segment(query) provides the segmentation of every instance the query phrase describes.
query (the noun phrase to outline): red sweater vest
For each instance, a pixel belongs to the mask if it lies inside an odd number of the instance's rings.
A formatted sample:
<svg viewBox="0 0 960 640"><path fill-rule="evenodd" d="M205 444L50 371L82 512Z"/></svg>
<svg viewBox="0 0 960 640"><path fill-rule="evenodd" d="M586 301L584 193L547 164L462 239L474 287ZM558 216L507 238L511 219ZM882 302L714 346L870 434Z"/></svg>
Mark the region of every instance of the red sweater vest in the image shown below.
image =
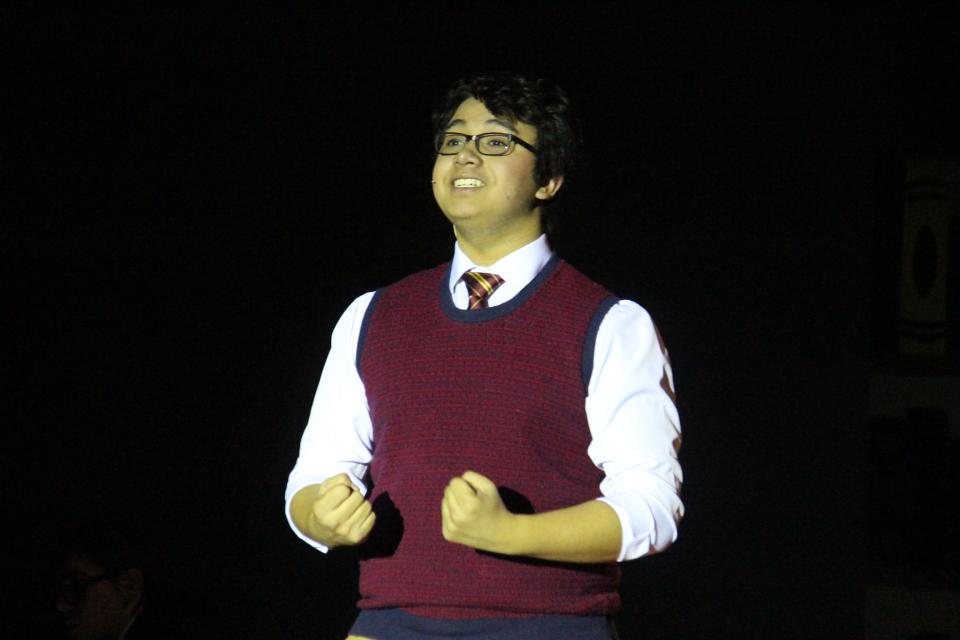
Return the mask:
<svg viewBox="0 0 960 640"><path fill-rule="evenodd" d="M586 455L591 439L584 408L597 326L613 300L607 291L555 257L521 293L505 305L469 312L454 308L447 288L449 264L413 275L377 293L364 320L357 357L373 423L374 451L370 474L373 485L371 496L378 519L370 538L361 548L360 608L400 607L414 614L439 618L515 617L550 614L606 615L618 609L618 566L557 563L493 555L443 540L440 507L445 484L468 469L492 478L511 511L536 513L569 506L598 497L602 474Z"/></svg>

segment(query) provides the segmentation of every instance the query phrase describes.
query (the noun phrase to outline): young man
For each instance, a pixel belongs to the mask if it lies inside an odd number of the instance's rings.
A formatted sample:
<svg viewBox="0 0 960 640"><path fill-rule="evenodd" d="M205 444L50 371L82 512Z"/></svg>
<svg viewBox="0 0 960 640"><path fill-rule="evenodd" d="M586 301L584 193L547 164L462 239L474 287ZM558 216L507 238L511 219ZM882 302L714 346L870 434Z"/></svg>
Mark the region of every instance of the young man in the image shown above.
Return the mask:
<svg viewBox="0 0 960 640"><path fill-rule="evenodd" d="M683 507L679 499L681 472L677 461L680 433L667 354L647 313L635 303L617 299L552 254L543 233L545 209L561 188L575 148L565 94L547 81L504 75L478 75L457 82L435 118L437 154L433 170L433 194L457 237L452 262L412 276L354 301L334 328L331 348L286 493L288 519L298 536L320 550L360 544L360 615L350 633L366 638L611 638L609 617L619 608L617 563L662 550L674 542Z"/></svg>

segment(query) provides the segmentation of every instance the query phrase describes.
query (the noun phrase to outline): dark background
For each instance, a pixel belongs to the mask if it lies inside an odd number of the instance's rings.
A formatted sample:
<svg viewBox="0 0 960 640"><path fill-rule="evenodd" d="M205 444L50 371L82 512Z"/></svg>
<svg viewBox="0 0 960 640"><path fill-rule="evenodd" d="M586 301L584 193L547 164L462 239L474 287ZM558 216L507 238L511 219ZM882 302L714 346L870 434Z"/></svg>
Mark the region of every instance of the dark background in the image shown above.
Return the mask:
<svg viewBox="0 0 960 640"><path fill-rule="evenodd" d="M472 70L515 69L556 78L578 104L585 140L584 163L570 178L555 245L573 265L652 312L671 351L684 429L685 517L678 542L667 554L625 565L623 638L862 638L867 558L867 375L897 289L891 223L902 208L903 158L910 152L957 152L956 6L774 9L758 4L630 12L615 5L353 6L211 10L126 5L113 9L6 8L0 14L5 55L0 161L3 196L4 361L8 368L4 453L8 603L23 615L8 617L12 637L41 637L56 625L47 591L56 532L80 519L113 514L147 525L174 581L206 602L239 638L341 638L354 613L356 578L351 551L322 556L293 537L282 514L283 493L335 321L353 297L450 257L452 236L430 195L430 110L454 77Z"/></svg>

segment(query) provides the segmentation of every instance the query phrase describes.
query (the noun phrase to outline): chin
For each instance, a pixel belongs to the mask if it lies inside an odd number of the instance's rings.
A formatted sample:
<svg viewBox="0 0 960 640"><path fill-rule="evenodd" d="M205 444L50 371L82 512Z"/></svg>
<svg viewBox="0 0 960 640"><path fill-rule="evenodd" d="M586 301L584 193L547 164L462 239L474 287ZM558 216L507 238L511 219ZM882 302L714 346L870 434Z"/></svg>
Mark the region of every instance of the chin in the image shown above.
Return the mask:
<svg viewBox="0 0 960 640"><path fill-rule="evenodd" d="M471 220L476 219L482 214L478 211L457 209L452 211L448 210L443 212L448 221L454 224L468 222Z"/></svg>

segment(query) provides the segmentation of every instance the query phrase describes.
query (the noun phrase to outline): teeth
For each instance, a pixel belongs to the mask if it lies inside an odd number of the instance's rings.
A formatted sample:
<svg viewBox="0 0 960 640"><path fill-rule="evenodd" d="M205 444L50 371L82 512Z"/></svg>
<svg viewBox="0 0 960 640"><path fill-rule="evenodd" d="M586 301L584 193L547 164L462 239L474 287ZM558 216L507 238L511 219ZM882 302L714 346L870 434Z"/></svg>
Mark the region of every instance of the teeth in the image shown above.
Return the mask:
<svg viewBox="0 0 960 640"><path fill-rule="evenodd" d="M457 188L472 188L485 186L485 183L478 179L472 178L459 178L454 180L453 185Z"/></svg>

